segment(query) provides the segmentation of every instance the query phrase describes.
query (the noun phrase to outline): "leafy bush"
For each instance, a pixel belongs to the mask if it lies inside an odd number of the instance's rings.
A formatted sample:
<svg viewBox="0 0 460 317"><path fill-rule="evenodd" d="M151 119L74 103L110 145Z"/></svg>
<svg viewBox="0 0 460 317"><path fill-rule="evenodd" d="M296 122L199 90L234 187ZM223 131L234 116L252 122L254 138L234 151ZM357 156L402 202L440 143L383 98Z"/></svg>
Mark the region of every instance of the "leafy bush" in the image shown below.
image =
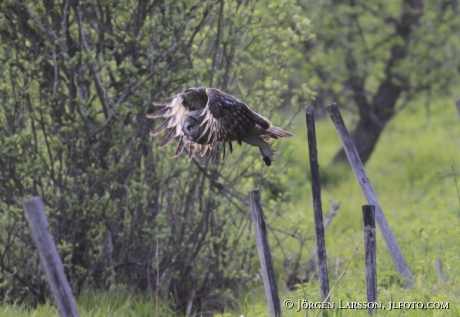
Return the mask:
<svg viewBox="0 0 460 317"><path fill-rule="evenodd" d="M179 310L200 311L219 308L231 302L234 293L255 276L250 264L255 256L246 203L246 192L254 183L263 184L268 177L276 189L276 173L283 173L283 168L263 170L255 151L238 150L224 165L219 161L213 170L202 168L200 159L187 163L184 158L172 159L173 149L157 150L159 140L150 138L149 133L157 123L146 119L144 114L153 110L150 102L179 92L189 86L214 86L236 95L267 116L272 115L286 88L290 54L308 37L308 20L300 16L296 5L279 1L274 2L174 1L135 1L121 0L103 4L66 1L62 3L30 1L25 4L7 0L0 5L0 92L1 96L0 117L0 295L8 301L44 301L49 293L21 207L21 201L32 195L40 195L44 201L53 235L64 263L67 276L76 294L87 285L104 288L121 283L142 292L158 292L162 299L171 299ZM299 102L309 94L304 87L294 95Z"/></svg>

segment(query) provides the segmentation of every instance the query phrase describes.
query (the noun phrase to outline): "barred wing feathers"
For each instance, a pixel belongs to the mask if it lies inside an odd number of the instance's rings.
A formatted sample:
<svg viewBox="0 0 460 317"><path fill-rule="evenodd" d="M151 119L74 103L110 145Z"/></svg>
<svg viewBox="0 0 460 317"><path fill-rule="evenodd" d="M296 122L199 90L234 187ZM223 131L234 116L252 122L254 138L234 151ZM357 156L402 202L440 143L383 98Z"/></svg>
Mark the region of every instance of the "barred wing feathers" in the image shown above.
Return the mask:
<svg viewBox="0 0 460 317"><path fill-rule="evenodd" d="M267 142L285 137L290 137L291 134L271 124L268 119L255 112L238 99L215 88L206 88L198 87L187 89L182 93L170 98L153 103L157 106L163 106L163 108L146 116L151 119L163 117L167 120L149 134L155 136L164 131L170 129L169 133L159 146L162 148L169 144L174 138L179 137L179 144L174 157L181 154L188 142L189 147L188 156L190 162L200 144L199 154L203 157L209 149L208 161L214 153L214 162L217 158L219 142L223 142L223 158L225 158L227 143L231 154L232 150L232 141L237 141L240 145L243 141L251 145L259 147L263 159L267 166L271 165L274 152Z"/></svg>
<svg viewBox="0 0 460 317"><path fill-rule="evenodd" d="M174 138L180 136L179 144L175 154L175 157L179 156L182 152L187 142L183 134L182 129L185 116L189 113L188 109L183 105L183 97L181 93L175 96L161 101L156 102L152 103L157 106L163 106L165 107L151 114L147 114L147 118L153 119L155 118L164 117L168 119L157 128L149 133L150 135L155 136L169 128L172 128L167 136L160 145L159 147L162 148L169 144Z"/></svg>
<svg viewBox="0 0 460 317"><path fill-rule="evenodd" d="M200 125L206 127L198 139L201 139L209 130L210 132L206 143L215 143L219 141L225 142L226 141L236 140L241 144L241 137L250 132L258 125L263 129L268 129L271 125L270 121L262 116L253 111L246 105L238 99L215 88L207 88L206 93L208 97L208 101L204 111L204 118Z"/></svg>

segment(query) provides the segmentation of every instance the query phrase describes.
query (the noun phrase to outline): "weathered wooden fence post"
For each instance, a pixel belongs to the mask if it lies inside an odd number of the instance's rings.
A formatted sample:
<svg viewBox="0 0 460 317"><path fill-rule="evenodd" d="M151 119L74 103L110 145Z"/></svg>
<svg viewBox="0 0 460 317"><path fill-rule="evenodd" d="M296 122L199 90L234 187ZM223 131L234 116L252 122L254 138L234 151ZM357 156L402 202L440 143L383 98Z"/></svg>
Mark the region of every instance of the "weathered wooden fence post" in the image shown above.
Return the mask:
<svg viewBox="0 0 460 317"><path fill-rule="evenodd" d="M64 272L61 260L59 256L51 235L48 230L49 226L42 201L40 197L34 197L23 202L23 206L27 220L31 229L32 235L36 245L39 256L57 305L58 311L61 317L77 317L79 316L76 304L70 287Z"/></svg>
<svg viewBox="0 0 460 317"><path fill-rule="evenodd" d="M437 258L435 261L435 266L438 279L438 280L446 282L447 280L444 273L443 266L442 262L440 258Z"/></svg>
<svg viewBox="0 0 460 317"><path fill-rule="evenodd" d="M255 235L261 267L265 292L268 304L269 312L271 317L282 317L281 306L273 264L273 260L271 255L263 212L261 201L260 191L256 189L249 192L249 197L252 221L255 229Z"/></svg>
<svg viewBox="0 0 460 317"><path fill-rule="evenodd" d="M310 167L312 188L312 192L314 215L316 237L316 241L318 262L318 267L322 301L329 301L328 297L329 291L329 284L327 262L327 256L325 244L321 196L321 190L319 172L318 156L316 140L314 109L311 105L306 108L306 118L308 142Z"/></svg>
<svg viewBox="0 0 460 317"><path fill-rule="evenodd" d="M365 257L366 275L367 297L367 303L375 303L377 300L377 277L376 254L375 210L375 206L371 205L363 205L362 208L364 231L365 236L364 241ZM374 309L369 307L368 310L369 314L373 314Z"/></svg>
<svg viewBox="0 0 460 317"><path fill-rule="evenodd" d="M460 99L458 99L455 101L455 105L457 110L458 117L460 118Z"/></svg>
<svg viewBox="0 0 460 317"><path fill-rule="evenodd" d="M347 130L337 105L334 103L326 108L334 124L341 141L351 167L368 203L375 206L375 217L382 235L385 241L388 250L401 279L405 280L407 289L412 286L412 275L407 265L403 255L384 215L376 195L368 178L363 165Z"/></svg>

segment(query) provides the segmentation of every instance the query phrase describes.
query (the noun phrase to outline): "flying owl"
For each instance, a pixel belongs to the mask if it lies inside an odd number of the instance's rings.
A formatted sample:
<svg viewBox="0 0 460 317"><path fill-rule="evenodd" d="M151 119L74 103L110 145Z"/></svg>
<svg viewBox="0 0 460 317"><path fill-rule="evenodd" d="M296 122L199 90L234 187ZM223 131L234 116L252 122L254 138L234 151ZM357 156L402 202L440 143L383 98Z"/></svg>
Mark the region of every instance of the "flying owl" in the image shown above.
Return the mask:
<svg viewBox="0 0 460 317"><path fill-rule="evenodd" d="M189 143L188 160L192 160L200 144L199 155L204 156L208 150L209 152L205 165L214 154L214 163L218 155L219 142L223 144L223 160L226 154L226 144L232 154L232 141L236 141L240 146L242 142L258 147L265 165L270 166L273 161L274 151L267 142L281 138L293 136L291 134L271 124L269 120L250 109L247 105L233 96L214 88L206 88L198 87L189 89L168 99L152 103L157 106L165 107L151 114L147 114L147 118L153 118L166 117L166 121L149 134L155 136L167 129L172 128L160 146L161 149L171 142L175 137L179 137L179 144L175 154L175 158L182 153L186 144Z"/></svg>

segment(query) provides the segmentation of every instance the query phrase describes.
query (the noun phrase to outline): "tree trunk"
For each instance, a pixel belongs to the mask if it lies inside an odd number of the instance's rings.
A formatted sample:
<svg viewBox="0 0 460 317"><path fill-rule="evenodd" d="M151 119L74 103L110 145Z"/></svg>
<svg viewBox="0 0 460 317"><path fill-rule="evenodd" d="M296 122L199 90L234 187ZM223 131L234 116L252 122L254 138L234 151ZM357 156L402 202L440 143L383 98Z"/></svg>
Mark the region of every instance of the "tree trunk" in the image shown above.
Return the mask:
<svg viewBox="0 0 460 317"><path fill-rule="evenodd" d="M373 124L366 119L360 118L357 125L351 135L352 140L357 150L359 156L363 164L369 159L375 147L381 133L383 129L379 126ZM333 163L347 163L348 161L347 157L343 148L334 156Z"/></svg>
<svg viewBox="0 0 460 317"><path fill-rule="evenodd" d="M365 79L359 76L357 62L351 51L347 52L346 61L346 66L349 73L349 77L344 84L353 92L353 98L359 110L359 120L357 125L350 135L363 164L367 162L371 155L376 145L380 135L395 113L395 106L403 91L410 85L409 78L410 74L401 74L393 69L408 56L407 52L413 28L417 26L423 10L423 0L402 0L402 13L399 21L392 21L395 25L395 36L402 38L402 43L391 46L390 55L385 67L385 77L379 86L371 102L367 102L366 93L364 87L365 83ZM335 156L333 160L334 163L348 163L343 147Z"/></svg>

